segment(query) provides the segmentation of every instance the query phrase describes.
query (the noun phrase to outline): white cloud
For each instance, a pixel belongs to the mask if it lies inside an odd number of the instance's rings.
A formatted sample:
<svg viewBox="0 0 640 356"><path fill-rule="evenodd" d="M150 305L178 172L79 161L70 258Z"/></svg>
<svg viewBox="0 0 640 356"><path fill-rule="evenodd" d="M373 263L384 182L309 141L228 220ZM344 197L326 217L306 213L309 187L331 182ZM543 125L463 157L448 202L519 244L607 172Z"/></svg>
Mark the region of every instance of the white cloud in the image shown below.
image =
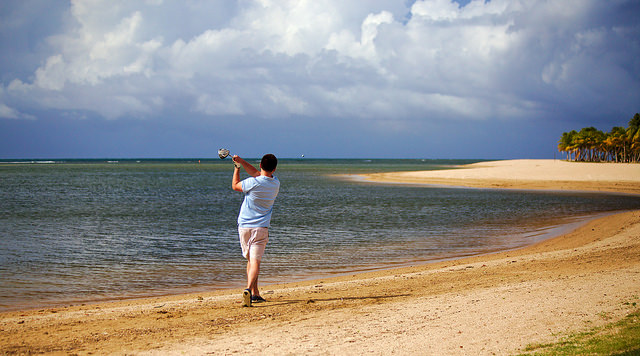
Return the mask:
<svg viewBox="0 0 640 356"><path fill-rule="evenodd" d="M369 14L362 23L361 28L361 35L358 41L355 39L354 34L344 30L339 33L329 35L329 43L325 44L325 49L332 50L336 50L344 56L363 59L377 63L377 53L375 41L378 34L378 27L383 24L390 24L394 22L393 14L385 11L377 14Z"/></svg>
<svg viewBox="0 0 640 356"><path fill-rule="evenodd" d="M35 120L36 118L32 115L22 113L15 109L6 105L6 104L0 102L0 118L4 119L29 120Z"/></svg>
<svg viewBox="0 0 640 356"><path fill-rule="evenodd" d="M179 106L171 110L212 116L239 115L266 117L332 116L378 119L385 122L391 118L430 120L449 117L477 120L518 118L554 110L558 102L578 110L610 110L612 94L626 89L626 95L615 97L615 105L630 107L640 101L638 66L629 63L639 56L638 24L615 22L617 13L598 1L474 0L462 7L449 0L418 0L408 9L404 0L355 2L335 1L190 1L186 2L73 0L69 12L69 23L46 41L52 49L29 79L17 79L7 87L6 101L0 113L6 117L15 114L10 107L30 107L93 111L112 119L125 116L161 116L167 105ZM607 74L597 76L598 82L590 79L595 71Z"/></svg>
<svg viewBox="0 0 640 356"><path fill-rule="evenodd" d="M412 7L412 13L415 18L420 17L429 20L435 21L452 20L460 16L460 10L458 4L448 0L435 0L433 1L417 1Z"/></svg>
<svg viewBox="0 0 640 356"><path fill-rule="evenodd" d="M15 109L11 108L4 104L0 103L0 118L14 119L18 119L19 118L19 114Z"/></svg>
<svg viewBox="0 0 640 356"><path fill-rule="evenodd" d="M47 90L59 91L63 89L66 82L68 74L66 68L62 55L55 55L48 58L45 65L37 69L35 74L36 78L34 84L38 87Z"/></svg>
<svg viewBox="0 0 640 356"><path fill-rule="evenodd" d="M23 113L18 110L17 109L6 104L6 102L9 98L7 94L7 90L2 86L0 84L0 119L13 119L18 120L22 119L33 120L36 118L32 115ZM15 85L19 85L19 81L14 84Z"/></svg>

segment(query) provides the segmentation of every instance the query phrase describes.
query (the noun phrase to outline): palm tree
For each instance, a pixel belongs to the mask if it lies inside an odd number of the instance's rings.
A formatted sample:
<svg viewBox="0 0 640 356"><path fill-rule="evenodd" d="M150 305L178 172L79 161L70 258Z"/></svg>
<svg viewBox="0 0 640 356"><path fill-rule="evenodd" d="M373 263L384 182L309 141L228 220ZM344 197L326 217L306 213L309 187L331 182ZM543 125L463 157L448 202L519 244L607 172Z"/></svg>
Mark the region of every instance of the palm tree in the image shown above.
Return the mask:
<svg viewBox="0 0 640 356"><path fill-rule="evenodd" d="M594 127L588 127L581 129L578 133L576 140L577 145L579 150L579 156L578 160L585 161L591 161L591 162L599 160L599 152L602 145L603 137L603 133L599 130Z"/></svg>
<svg viewBox="0 0 640 356"><path fill-rule="evenodd" d="M627 139L630 147L630 157L629 161L634 162L638 162L640 159L640 114L636 113L633 118L629 122L629 126L627 129Z"/></svg>
<svg viewBox="0 0 640 356"><path fill-rule="evenodd" d="M630 149L630 156L631 156L629 161L632 162L636 163L640 161L640 130L636 130L632 137L631 137L629 141Z"/></svg>
<svg viewBox="0 0 640 356"><path fill-rule="evenodd" d="M577 133L574 129L570 132L565 132L563 133L561 138L558 142L558 151L562 153L564 151L567 155L567 159L571 161L572 159L573 161L573 145L574 137L575 137Z"/></svg>
<svg viewBox="0 0 640 356"><path fill-rule="evenodd" d="M584 161L599 162L604 161L627 162L640 162L640 113L636 113L630 121L628 128L620 127L613 127L610 132L606 133L599 130L594 127L585 127L578 132L574 130L568 132L564 132L558 142L558 151L567 154L567 160L574 161Z"/></svg>
<svg viewBox="0 0 640 356"><path fill-rule="evenodd" d="M625 159L626 153L626 129L623 127L617 126L619 127L613 127L611 131L607 135L604 141L605 146L609 156L609 160L614 160L612 161L618 162Z"/></svg>

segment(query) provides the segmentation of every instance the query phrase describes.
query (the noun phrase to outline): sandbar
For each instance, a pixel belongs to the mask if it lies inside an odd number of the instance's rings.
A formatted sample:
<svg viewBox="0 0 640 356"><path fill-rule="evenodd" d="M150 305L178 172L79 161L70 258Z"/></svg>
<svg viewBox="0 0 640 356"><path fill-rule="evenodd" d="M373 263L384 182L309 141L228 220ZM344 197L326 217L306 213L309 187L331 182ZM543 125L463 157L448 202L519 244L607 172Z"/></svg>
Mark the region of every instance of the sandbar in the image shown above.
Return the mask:
<svg viewBox="0 0 640 356"><path fill-rule="evenodd" d="M450 169L423 171L387 172L361 175L365 180L373 182L413 184L422 184L486 188L564 190L614 192L640 194L640 164L622 163L602 163L570 162L562 160L538 159L521 159L519 160L489 161L460 166Z"/></svg>

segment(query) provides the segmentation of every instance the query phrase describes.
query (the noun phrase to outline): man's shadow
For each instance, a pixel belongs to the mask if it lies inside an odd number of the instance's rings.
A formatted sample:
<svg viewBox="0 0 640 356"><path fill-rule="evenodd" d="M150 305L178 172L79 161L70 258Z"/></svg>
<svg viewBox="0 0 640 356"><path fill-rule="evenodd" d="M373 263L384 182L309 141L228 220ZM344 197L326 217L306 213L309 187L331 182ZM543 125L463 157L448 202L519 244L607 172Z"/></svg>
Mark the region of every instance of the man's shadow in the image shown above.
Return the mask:
<svg viewBox="0 0 640 356"><path fill-rule="evenodd" d="M410 296L410 294L398 294L394 295L369 296L361 297L347 297L325 298L292 299L279 300L269 301L261 303L253 303L251 307L262 307L279 306L297 304L311 304L323 302L345 301L356 300L381 300L397 298Z"/></svg>

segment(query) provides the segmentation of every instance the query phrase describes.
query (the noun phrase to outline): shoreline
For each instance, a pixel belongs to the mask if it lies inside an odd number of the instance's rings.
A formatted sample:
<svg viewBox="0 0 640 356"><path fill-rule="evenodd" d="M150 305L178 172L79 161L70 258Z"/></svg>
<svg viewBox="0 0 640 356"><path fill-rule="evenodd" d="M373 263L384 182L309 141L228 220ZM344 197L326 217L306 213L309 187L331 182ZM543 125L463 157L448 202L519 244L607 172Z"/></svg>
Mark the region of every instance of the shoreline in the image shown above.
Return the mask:
<svg viewBox="0 0 640 356"><path fill-rule="evenodd" d="M639 302L640 266L640 211L630 211L593 220L570 232L521 249L428 264L263 287L263 295L270 301L251 308L240 308L240 290L208 292L35 310L0 313L0 347L4 352L182 354L227 353L263 350L270 353L357 354L368 351L378 354L393 352L466 353L470 354L515 353L529 344L556 340L566 333L600 325L622 317L632 310L630 303ZM252 344L242 344L248 335L253 339Z"/></svg>
<svg viewBox="0 0 640 356"><path fill-rule="evenodd" d="M568 333L618 320L632 310L632 304L640 301L640 210L614 214L587 221L575 229L522 248L436 262L281 284L263 285L261 289L268 302L249 308L240 308L240 289L224 290L61 307L0 312L0 349L7 353L80 353L191 354L244 352L326 354L379 354L416 352L434 354L509 354L521 352L527 344L553 342ZM629 177L633 188L635 177Z"/></svg>
<svg viewBox="0 0 640 356"><path fill-rule="evenodd" d="M538 225L546 230L529 243L517 245L510 247L496 247L492 249L460 251L454 254L426 259L410 259L393 261L386 264L365 267L361 266L348 266L337 272L320 272L291 276L291 282L263 281L264 286L273 285L298 283L370 273L431 264L490 255L497 253L514 251L532 246L543 241L561 236L594 220L607 216L621 213L623 212L599 212L592 215L582 217L558 224L550 225ZM190 288L181 288L149 291L136 294L97 298L87 298L48 300L42 303L34 302L0 307L0 317L3 313L18 312L26 312L35 310L63 308L84 305L96 305L131 301L209 293L223 293L235 290L240 287L233 287L226 285L201 285Z"/></svg>

